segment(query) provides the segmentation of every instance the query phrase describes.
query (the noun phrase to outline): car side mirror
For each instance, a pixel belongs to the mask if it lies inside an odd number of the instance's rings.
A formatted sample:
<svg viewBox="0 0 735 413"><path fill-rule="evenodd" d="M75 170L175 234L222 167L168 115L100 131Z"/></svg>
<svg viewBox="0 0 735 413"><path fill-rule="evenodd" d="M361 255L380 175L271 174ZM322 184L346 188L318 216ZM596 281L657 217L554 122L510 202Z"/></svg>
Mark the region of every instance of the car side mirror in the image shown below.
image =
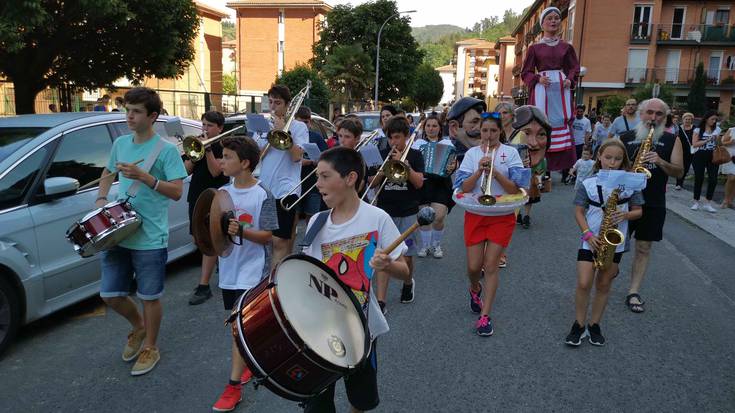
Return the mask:
<svg viewBox="0 0 735 413"><path fill-rule="evenodd" d="M44 180L44 189L45 193L42 198L46 201L52 200L75 194L78 190L80 185L78 180L70 177L52 177Z"/></svg>

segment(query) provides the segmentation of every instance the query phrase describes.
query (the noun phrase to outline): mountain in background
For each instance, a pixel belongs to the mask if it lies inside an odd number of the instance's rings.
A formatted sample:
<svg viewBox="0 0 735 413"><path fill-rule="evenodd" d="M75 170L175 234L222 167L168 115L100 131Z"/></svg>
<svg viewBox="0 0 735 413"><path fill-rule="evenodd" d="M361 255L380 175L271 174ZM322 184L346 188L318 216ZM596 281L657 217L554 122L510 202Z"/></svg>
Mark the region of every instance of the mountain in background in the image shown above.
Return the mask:
<svg viewBox="0 0 735 413"><path fill-rule="evenodd" d="M419 44L434 43L438 41L442 38L448 35L458 33L465 33L467 30L458 26L446 24L440 25L430 25L419 27L412 27L412 34L413 36Z"/></svg>

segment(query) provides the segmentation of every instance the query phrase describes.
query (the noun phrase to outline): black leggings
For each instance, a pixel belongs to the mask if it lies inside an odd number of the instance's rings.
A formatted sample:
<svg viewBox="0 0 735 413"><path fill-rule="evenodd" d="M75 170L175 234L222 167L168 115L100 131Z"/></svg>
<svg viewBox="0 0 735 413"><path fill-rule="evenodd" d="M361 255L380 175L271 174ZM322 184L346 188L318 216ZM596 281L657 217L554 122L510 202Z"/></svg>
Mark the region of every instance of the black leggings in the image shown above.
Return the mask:
<svg viewBox="0 0 735 413"><path fill-rule="evenodd" d="M695 175L694 188L694 200L699 200L704 179L705 168L707 172L707 184L706 199L711 201L712 200L717 183L717 177L719 166L712 163L713 150L700 150L693 155L692 162Z"/></svg>
<svg viewBox="0 0 735 413"><path fill-rule="evenodd" d="M689 153L685 153L683 158L684 168L684 172L682 176L682 177L676 179L676 185L681 186L679 187L683 186L684 181L686 176L689 172L691 165L692 161L692 157L693 155Z"/></svg>

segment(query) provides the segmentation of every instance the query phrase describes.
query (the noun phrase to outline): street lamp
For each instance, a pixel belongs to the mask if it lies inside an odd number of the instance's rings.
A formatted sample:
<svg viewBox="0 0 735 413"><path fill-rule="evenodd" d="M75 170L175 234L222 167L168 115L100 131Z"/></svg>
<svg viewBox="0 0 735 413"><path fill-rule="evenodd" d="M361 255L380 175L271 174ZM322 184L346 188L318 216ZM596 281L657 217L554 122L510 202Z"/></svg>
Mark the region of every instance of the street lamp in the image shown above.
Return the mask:
<svg viewBox="0 0 735 413"><path fill-rule="evenodd" d="M415 13L417 10L412 10L408 11L400 11L392 15L384 21L380 28L378 33L376 55L376 59L375 82L374 101L374 105L377 106L378 102L379 76L379 69L380 47L380 40L383 28L387 24L389 20L402 14L411 13Z"/></svg>
<svg viewBox="0 0 735 413"><path fill-rule="evenodd" d="M583 103L583 94L582 81L587 72L587 68L585 66L581 66L580 69L578 76L579 77L578 81L576 99L578 105Z"/></svg>

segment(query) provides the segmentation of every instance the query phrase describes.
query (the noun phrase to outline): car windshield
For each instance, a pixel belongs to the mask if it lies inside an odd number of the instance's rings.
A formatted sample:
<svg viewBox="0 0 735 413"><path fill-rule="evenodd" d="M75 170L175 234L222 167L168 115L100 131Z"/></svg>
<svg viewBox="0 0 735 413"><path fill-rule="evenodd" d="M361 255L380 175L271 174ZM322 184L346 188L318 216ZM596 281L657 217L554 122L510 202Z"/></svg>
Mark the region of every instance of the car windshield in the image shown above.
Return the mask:
<svg viewBox="0 0 735 413"><path fill-rule="evenodd" d="M380 127L380 120L379 115L360 115L359 117L363 124L363 130L369 132L370 132Z"/></svg>
<svg viewBox="0 0 735 413"><path fill-rule="evenodd" d="M1 162L29 141L48 129L49 128L35 127L0 127L0 162Z"/></svg>

